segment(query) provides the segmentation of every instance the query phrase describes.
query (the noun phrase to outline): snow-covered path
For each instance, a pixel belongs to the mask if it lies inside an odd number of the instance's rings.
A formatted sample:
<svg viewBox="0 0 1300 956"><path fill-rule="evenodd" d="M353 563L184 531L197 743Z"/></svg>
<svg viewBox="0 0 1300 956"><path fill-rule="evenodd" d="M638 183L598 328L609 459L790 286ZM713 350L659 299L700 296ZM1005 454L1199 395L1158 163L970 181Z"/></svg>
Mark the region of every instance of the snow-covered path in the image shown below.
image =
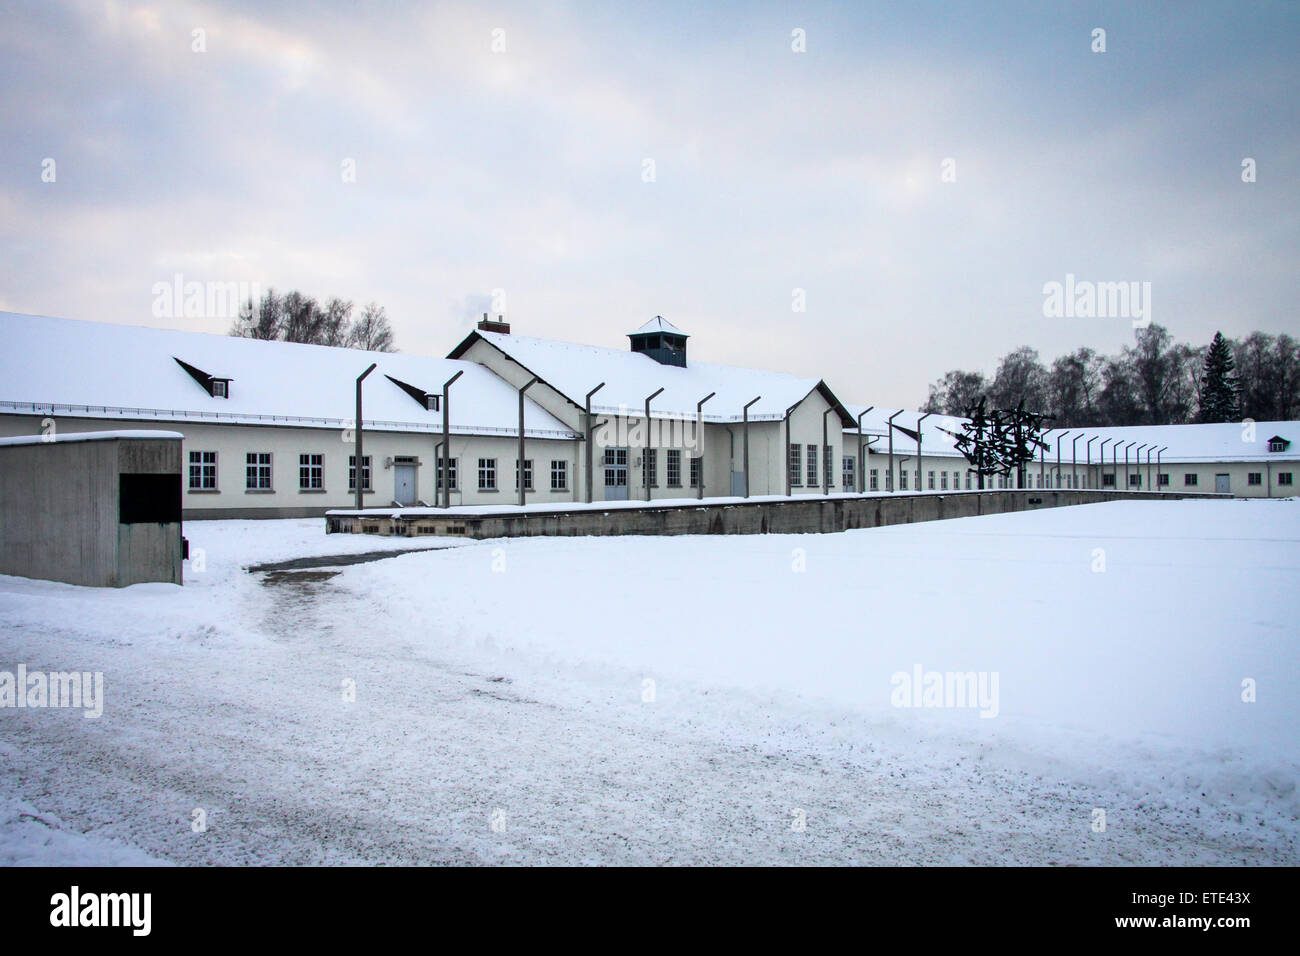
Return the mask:
<svg viewBox="0 0 1300 956"><path fill-rule="evenodd" d="M758 604L785 585L753 578L772 553L786 575L794 547L845 563L883 547L898 561L995 564L979 588L1023 564L1051 564L1061 547L1089 554L1099 521L1078 507L1033 524L977 519L846 535L715 539L596 539L487 542L275 583L238 572L238 564L283 555L218 523L188 525L190 539L206 549L210 569L182 590L158 585L106 592L0 577L0 667L102 670L108 686L104 717L89 721L73 710L1 711L0 862L33 851L31 808L52 821L97 849L122 845L177 863L1296 863L1295 760L1271 748L1245 754L1146 734L1069 731L1012 712L1003 720L971 723L953 715L853 706L832 674L813 688L799 642L789 645L789 675L773 674L769 636L743 613L737 627L753 652L726 682L713 673L714 608L700 596L657 647L635 627L606 635L597 654L589 614L641 615L639 565L658 559L660 588L705 575L752 581L741 603ZM1295 503L1279 503L1241 533L1260 563L1293 582L1298 577ZM1209 561L1223 532L1196 526L1176 536L1178 575ZM1109 547L1152 566L1171 559L1168 548L1140 542L1124 553L1124 529L1103 522ZM892 609L861 595L863 615L888 630L912 619L908 594ZM1252 605L1253 627L1268 629L1296 609L1294 595ZM1293 654L1266 675L1274 691L1296 691ZM1092 832L1093 808L1107 809L1107 831ZM1185 597L1148 593L1148 601L1171 607ZM206 811L206 832L190 829L195 808ZM642 700L647 675L654 679L654 701ZM930 596L928 614L943 616L942 601ZM954 573L943 593L962 589ZM991 548L989 534L1013 539ZM1188 582L1204 592L1209 575Z"/></svg>

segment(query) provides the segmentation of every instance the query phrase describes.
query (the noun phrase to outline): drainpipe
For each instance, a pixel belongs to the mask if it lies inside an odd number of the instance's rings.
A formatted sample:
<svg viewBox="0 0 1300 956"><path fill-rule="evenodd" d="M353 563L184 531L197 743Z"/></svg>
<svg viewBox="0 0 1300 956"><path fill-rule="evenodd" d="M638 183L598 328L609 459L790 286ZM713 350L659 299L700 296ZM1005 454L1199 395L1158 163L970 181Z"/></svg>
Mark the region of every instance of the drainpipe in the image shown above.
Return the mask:
<svg viewBox="0 0 1300 956"><path fill-rule="evenodd" d="M444 384L442 392L443 423L443 453L444 457L443 470L443 508L450 508L450 490L449 473L450 451L449 420L449 388L463 375L463 371L458 371ZM435 504L437 499L437 491L435 487ZM437 463L435 458L435 477Z"/></svg>
<svg viewBox="0 0 1300 956"><path fill-rule="evenodd" d="M749 426L748 411L751 406L761 399L761 396L757 396L743 407L743 447L744 493L745 499L750 496L749 437Z"/></svg>
<svg viewBox="0 0 1300 956"><path fill-rule="evenodd" d="M1082 432L1072 440L1072 473L1071 490L1077 490L1078 483L1077 474L1077 442L1082 436Z"/></svg>
<svg viewBox="0 0 1300 956"><path fill-rule="evenodd" d="M1093 436L1087 441L1086 446L1085 484L1089 481L1090 477L1091 457L1090 452L1092 442L1098 440L1098 436Z"/></svg>
<svg viewBox="0 0 1300 956"><path fill-rule="evenodd" d="M700 447L700 465L699 469L700 477L698 492L698 499L704 498L705 475L702 421L702 408L705 403L715 396L717 392L712 392L697 403L697 424L696 439Z"/></svg>
<svg viewBox="0 0 1300 956"><path fill-rule="evenodd" d="M602 389L606 383L602 382L585 395L586 451L585 455L586 465L586 502L590 504L593 500L594 438L594 429L591 408L591 402L592 396Z"/></svg>
<svg viewBox="0 0 1300 956"><path fill-rule="evenodd" d="M889 449L889 463L888 490L892 492L896 489L896 483L894 477L893 431L894 427L892 423L894 418L901 414L903 410L900 410L887 418Z"/></svg>
<svg viewBox="0 0 1300 956"><path fill-rule="evenodd" d="M785 463L784 467L785 479L785 496L789 498L792 494L792 482L793 476L790 465L791 458L790 453L792 445L791 439L790 416L799 403L788 407L783 416L783 424L785 436Z"/></svg>
<svg viewBox="0 0 1300 956"><path fill-rule="evenodd" d="M363 507L363 422L362 399L363 381L377 366L376 362L371 364L356 380L356 411L355 434L355 457L356 461L355 472L356 479L355 500L356 510L360 511Z"/></svg>
<svg viewBox="0 0 1300 956"><path fill-rule="evenodd" d="M864 451L864 437L862 431L862 420L865 415L874 409L872 405L857 416L858 436L858 454L859 462L858 493L864 493L866 489L865 477L866 467L866 457Z"/></svg>
<svg viewBox="0 0 1300 956"><path fill-rule="evenodd" d="M823 493L828 496L830 492L830 478L833 473L833 462L834 456L829 453L829 438L827 416L836 410L832 407L823 412L823 450L822 475ZM826 467L828 458L830 467Z"/></svg>
<svg viewBox="0 0 1300 956"><path fill-rule="evenodd" d="M918 418L917 425L917 445L918 473L917 482L918 486L917 491L920 492L921 488L923 465L922 450L922 424L926 418L930 417L932 413L925 413Z"/></svg>
<svg viewBox="0 0 1300 956"><path fill-rule="evenodd" d="M518 443L517 476L519 495L519 504L522 508L526 503L524 465L525 457L525 429L524 425L525 403L525 392L541 379L535 376L519 389L518 402Z"/></svg>
<svg viewBox="0 0 1300 956"><path fill-rule="evenodd" d="M650 410L650 402L666 389L661 387L646 398L644 404L644 408L646 428L646 445L643 451L643 480L645 484L645 499L648 503L651 499L651 484L648 466L648 457L651 427Z"/></svg>

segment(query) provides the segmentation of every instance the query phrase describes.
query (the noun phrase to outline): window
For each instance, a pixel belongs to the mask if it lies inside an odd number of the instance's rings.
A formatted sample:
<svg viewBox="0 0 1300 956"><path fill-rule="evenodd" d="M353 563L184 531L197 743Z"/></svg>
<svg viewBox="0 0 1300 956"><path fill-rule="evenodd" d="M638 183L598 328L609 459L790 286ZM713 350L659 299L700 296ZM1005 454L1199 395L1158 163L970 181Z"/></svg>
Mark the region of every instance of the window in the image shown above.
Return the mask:
<svg viewBox="0 0 1300 956"><path fill-rule="evenodd" d="M1128 475L1128 483L1129 487L1141 487L1141 475L1137 473Z"/></svg>
<svg viewBox="0 0 1300 956"><path fill-rule="evenodd" d="M529 491L533 490L533 460L526 458L523 462L523 470L524 490ZM519 461L516 459L515 480L515 488L519 489Z"/></svg>
<svg viewBox="0 0 1300 956"><path fill-rule="evenodd" d="M647 448L643 455L643 485L646 487L656 487L658 483L657 478L657 450Z"/></svg>
<svg viewBox="0 0 1300 956"><path fill-rule="evenodd" d="M669 449L666 453L666 482L669 487L681 487L681 452L677 449Z"/></svg>
<svg viewBox="0 0 1300 956"><path fill-rule="evenodd" d="M362 469L362 491L373 491L371 481L371 456L363 456ZM348 458L348 492L356 492L356 456L354 455Z"/></svg>
<svg viewBox="0 0 1300 956"><path fill-rule="evenodd" d="M869 471L870 489L872 491L879 491L879 469L874 468Z"/></svg>
<svg viewBox="0 0 1300 956"><path fill-rule="evenodd" d="M228 382L223 380L213 380L212 387L212 393L214 397L221 398L228 398Z"/></svg>
<svg viewBox="0 0 1300 956"><path fill-rule="evenodd" d="M1248 473L1248 485L1253 486L1258 486L1262 485L1262 473L1254 472L1256 473Z"/></svg>
<svg viewBox="0 0 1300 956"><path fill-rule="evenodd" d="M323 490L323 454L300 454L299 474L300 490Z"/></svg>
<svg viewBox="0 0 1300 956"><path fill-rule="evenodd" d="M1111 473L1106 473L1102 475L1102 488L1113 488L1116 484L1115 475Z"/></svg>
<svg viewBox="0 0 1300 956"><path fill-rule="evenodd" d="M246 489L252 491L272 490L272 457L270 453L246 453Z"/></svg>
<svg viewBox="0 0 1300 956"><path fill-rule="evenodd" d="M690 460L690 487L697 488L701 487L702 471L702 457L692 457Z"/></svg>
<svg viewBox="0 0 1300 956"><path fill-rule="evenodd" d="M568 487L567 478L567 460L552 460L550 467L550 486L552 491L566 491Z"/></svg>
<svg viewBox="0 0 1300 956"><path fill-rule="evenodd" d="M789 448L789 472L791 485L795 487L801 487L803 482L802 473L801 458L802 446L798 444L791 444Z"/></svg>
<svg viewBox="0 0 1300 956"><path fill-rule="evenodd" d="M1278 436L1276 436L1269 440L1269 452L1282 452L1286 450L1290 442Z"/></svg>
<svg viewBox="0 0 1300 956"><path fill-rule="evenodd" d="M1292 472L1282 472L1278 474L1278 484L1284 486L1292 486Z"/></svg>
<svg viewBox="0 0 1300 956"><path fill-rule="evenodd" d="M1167 487L1170 482L1170 475L1167 473L1160 473L1158 476L1158 486Z"/></svg>
<svg viewBox="0 0 1300 956"><path fill-rule="evenodd" d="M605 482L606 487L622 487L627 485L628 450L624 448L607 448L604 450Z"/></svg>
<svg viewBox="0 0 1300 956"><path fill-rule="evenodd" d="M482 491L497 491L497 464L495 458L479 458L478 463L478 488Z"/></svg>
<svg viewBox="0 0 1300 956"><path fill-rule="evenodd" d="M1194 473L1185 473L1184 478L1184 486L1198 486L1198 475Z"/></svg>
<svg viewBox="0 0 1300 956"><path fill-rule="evenodd" d="M886 481L886 490L892 492L894 479L892 469L887 472L885 477Z"/></svg>
<svg viewBox="0 0 1300 956"><path fill-rule="evenodd" d="M929 490L935 490L935 473L932 469L928 473L928 482L927 486Z"/></svg>
<svg viewBox="0 0 1300 956"><path fill-rule="evenodd" d="M940 474L940 486L941 490L947 490L948 486L949 476L947 471L942 471Z"/></svg>
<svg viewBox="0 0 1300 956"><path fill-rule="evenodd" d="M818 446L814 444L807 445L807 486L814 487L818 485Z"/></svg>
<svg viewBox="0 0 1300 956"><path fill-rule="evenodd" d="M899 476L899 486L900 490L908 490L908 471L904 469L900 469Z"/></svg>
<svg viewBox="0 0 1300 956"><path fill-rule="evenodd" d="M834 487L833 472L833 465L834 451L833 446L828 445L823 447L823 480L827 489Z"/></svg>
<svg viewBox="0 0 1300 956"><path fill-rule="evenodd" d="M967 472L965 480L965 486L966 490L972 490L972 476L970 472Z"/></svg>
<svg viewBox="0 0 1300 956"><path fill-rule="evenodd" d="M425 405L427 410L434 411L440 411L440 395L436 394L426 394L425 399Z"/></svg>
<svg viewBox="0 0 1300 956"><path fill-rule="evenodd" d="M216 490L217 486L216 473L216 461L217 453L213 451L189 451L189 490Z"/></svg>
<svg viewBox="0 0 1300 956"><path fill-rule="evenodd" d="M437 487L441 490L443 487L443 471L445 466L447 481L449 482L448 490L457 490L458 486L458 459L454 458L440 458L438 466Z"/></svg>
<svg viewBox="0 0 1300 956"><path fill-rule="evenodd" d="M856 468L856 460L851 456L844 456L842 460L842 487L846 492L857 491Z"/></svg>

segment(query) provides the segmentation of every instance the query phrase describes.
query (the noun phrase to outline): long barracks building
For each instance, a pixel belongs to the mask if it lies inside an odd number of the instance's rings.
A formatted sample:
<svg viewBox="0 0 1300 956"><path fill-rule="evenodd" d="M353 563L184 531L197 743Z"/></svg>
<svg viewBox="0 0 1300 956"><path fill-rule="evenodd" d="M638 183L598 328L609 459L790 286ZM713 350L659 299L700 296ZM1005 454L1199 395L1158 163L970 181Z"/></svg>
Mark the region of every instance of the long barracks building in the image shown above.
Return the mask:
<svg viewBox="0 0 1300 956"><path fill-rule="evenodd" d="M362 484L364 506L502 505L604 500L910 492L954 493L978 487L953 441L961 420L844 403L824 381L781 373L688 361L688 335L659 316L630 333L626 351L513 335L505 322L485 320L443 359L0 313L0 437L154 427L184 434L185 518L313 516L354 505L358 471L355 457L356 379L373 362L377 368L364 380ZM1046 435L1049 448L1027 471L1029 487L1224 491L1239 496L1289 496L1300 461L1298 422L1054 430Z"/></svg>

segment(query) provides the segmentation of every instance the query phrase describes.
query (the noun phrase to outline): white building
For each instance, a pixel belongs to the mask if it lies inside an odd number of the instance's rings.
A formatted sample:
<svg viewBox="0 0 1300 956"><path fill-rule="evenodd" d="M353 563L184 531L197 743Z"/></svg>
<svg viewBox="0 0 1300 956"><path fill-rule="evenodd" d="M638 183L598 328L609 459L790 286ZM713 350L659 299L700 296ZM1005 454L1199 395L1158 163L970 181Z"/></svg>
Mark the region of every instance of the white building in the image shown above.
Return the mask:
<svg viewBox="0 0 1300 956"><path fill-rule="evenodd" d="M506 323L484 321L444 359L242 339L225 336L0 313L0 436L154 427L184 433L185 518L314 516L355 504L356 378L375 364L364 383L362 484L364 505L481 505L598 500L975 490L977 485L953 443L960 419L911 413L843 404L823 380L688 360L688 335L659 316L629 334L628 351L512 335ZM1299 422L1081 430L1048 433L1049 453L1029 470L1030 487L1148 488L1224 490L1241 495L1289 496L1300 456L1293 444ZM438 484L435 464L449 446L447 488Z"/></svg>

